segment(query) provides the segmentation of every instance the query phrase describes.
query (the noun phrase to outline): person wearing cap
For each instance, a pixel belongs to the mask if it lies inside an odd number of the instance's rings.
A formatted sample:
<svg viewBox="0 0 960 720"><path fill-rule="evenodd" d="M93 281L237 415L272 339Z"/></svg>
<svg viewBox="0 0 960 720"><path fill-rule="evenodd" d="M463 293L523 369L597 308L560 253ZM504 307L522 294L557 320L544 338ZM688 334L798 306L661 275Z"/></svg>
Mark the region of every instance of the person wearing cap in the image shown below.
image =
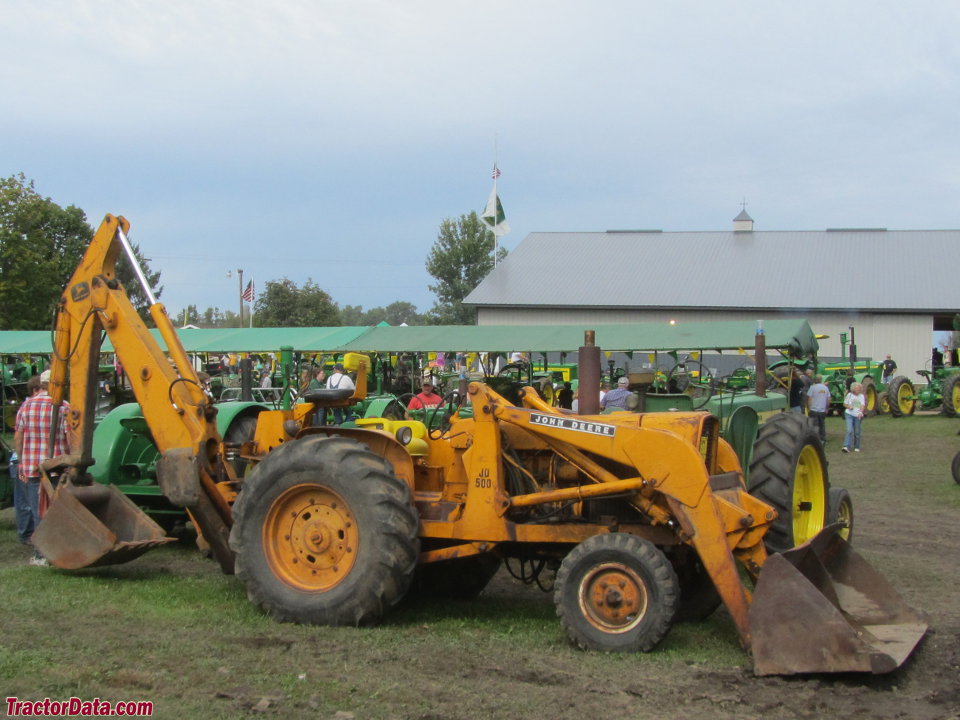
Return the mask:
<svg viewBox="0 0 960 720"><path fill-rule="evenodd" d="M442 397L434 392L434 386L431 378L424 378L421 387L421 392L414 396L408 404L408 409L424 409L441 405L443 401Z"/></svg>
<svg viewBox="0 0 960 720"><path fill-rule="evenodd" d="M70 445L66 419L69 412L69 404L64 402L59 412L57 429L52 450L48 448L52 425L53 401L49 394L50 371L46 370L39 377L39 382L32 381L37 391L23 402L17 413L15 427L15 445L19 460L19 478L21 494L29 511L29 519L25 518L25 526L22 532L18 520L18 534L22 542L28 543L40 521L39 503L40 483L40 465L45 459L70 453ZM36 549L30 563L34 565L46 565L47 562Z"/></svg>
<svg viewBox="0 0 960 720"><path fill-rule="evenodd" d="M627 410L626 400L632 394L628 388L629 384L629 379L625 376L621 376L617 382L617 387L609 391L601 398L600 405L601 410L612 408Z"/></svg>
<svg viewBox="0 0 960 720"><path fill-rule="evenodd" d="M345 389L354 390L355 386L354 382L345 372L343 363L336 363L333 368L333 372L327 381L326 389ZM343 408L333 408L334 421L336 425L340 425L344 420Z"/></svg>
<svg viewBox="0 0 960 720"><path fill-rule="evenodd" d="M892 381L894 374L898 367L896 362L892 358L890 354L886 354L884 361L882 363L882 378L881 382L884 384L888 384Z"/></svg>

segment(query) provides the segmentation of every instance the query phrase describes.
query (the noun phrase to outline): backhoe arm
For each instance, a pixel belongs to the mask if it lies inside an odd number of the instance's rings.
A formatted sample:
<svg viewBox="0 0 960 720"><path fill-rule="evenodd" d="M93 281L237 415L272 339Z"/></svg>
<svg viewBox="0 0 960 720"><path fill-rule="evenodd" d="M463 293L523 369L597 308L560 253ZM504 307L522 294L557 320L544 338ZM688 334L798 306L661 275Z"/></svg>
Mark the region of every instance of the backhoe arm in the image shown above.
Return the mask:
<svg viewBox="0 0 960 720"><path fill-rule="evenodd" d="M76 480L93 461L92 446L98 369L102 338L105 331L125 372L161 456L157 469L158 482L170 501L187 508L226 572L232 572L233 558L226 541L232 519L230 509L215 486L225 477L220 455L220 438L215 421L216 411L209 396L204 391L163 305L156 301L125 236L130 224L123 218L107 214L65 290L58 307L54 359L51 370L51 393L56 407L61 405L69 371L71 409L68 419L76 457L73 473ZM149 311L167 348L167 355L141 319L116 276L116 262L122 251L127 254L151 303Z"/></svg>

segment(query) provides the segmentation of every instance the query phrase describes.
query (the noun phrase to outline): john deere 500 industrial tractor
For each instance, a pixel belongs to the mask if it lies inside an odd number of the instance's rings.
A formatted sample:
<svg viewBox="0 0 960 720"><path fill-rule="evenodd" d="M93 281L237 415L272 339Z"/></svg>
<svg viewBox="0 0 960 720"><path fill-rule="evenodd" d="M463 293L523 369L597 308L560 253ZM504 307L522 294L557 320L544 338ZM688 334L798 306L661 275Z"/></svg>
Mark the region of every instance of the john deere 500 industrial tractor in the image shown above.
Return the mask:
<svg viewBox="0 0 960 720"><path fill-rule="evenodd" d="M759 674L841 671L888 672L903 663L925 631L924 620L825 522L828 491L826 465L815 433L773 433L766 443L793 463L772 463L762 499L747 493L737 455L720 436L717 419L704 411L579 415L549 406L529 387L513 405L483 383L469 384L466 408L439 431L412 420L366 419L363 429L311 425L317 407L349 404L365 391L318 391L290 409L260 412L252 438L225 443L216 430L216 408L195 375L170 321L140 276L169 357L162 352L133 309L114 271L123 249L137 267L126 238L128 222L107 215L63 295L58 312L52 380L54 403L61 404L69 381L69 424L77 441L77 453L46 462L43 484L53 502L34 538L55 566L72 568L126 561L166 540L160 529L114 487L89 484L98 348L104 330L120 358L159 451L158 482L170 501L186 508L225 572L236 572L252 601L278 620L331 625L376 623L413 587L468 594L480 592L504 558L531 561L556 571L554 597L562 626L573 642L587 650L650 651L678 619L702 616L724 603ZM764 541L773 538L780 553L769 554ZM364 357L353 357L363 379Z"/></svg>

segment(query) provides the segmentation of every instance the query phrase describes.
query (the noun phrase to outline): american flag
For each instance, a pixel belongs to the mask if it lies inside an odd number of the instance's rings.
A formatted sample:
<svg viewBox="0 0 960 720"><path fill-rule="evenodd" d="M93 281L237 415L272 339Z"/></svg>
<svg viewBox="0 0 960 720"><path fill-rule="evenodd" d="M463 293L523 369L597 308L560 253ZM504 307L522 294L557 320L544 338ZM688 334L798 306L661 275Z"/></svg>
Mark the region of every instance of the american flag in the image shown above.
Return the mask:
<svg viewBox="0 0 960 720"><path fill-rule="evenodd" d="M242 300L246 302L253 302L255 297L254 284L252 280L251 280L242 294Z"/></svg>
<svg viewBox="0 0 960 720"><path fill-rule="evenodd" d="M492 179L496 180L496 179L500 177L501 173L496 164L495 164L493 168L492 175Z"/></svg>

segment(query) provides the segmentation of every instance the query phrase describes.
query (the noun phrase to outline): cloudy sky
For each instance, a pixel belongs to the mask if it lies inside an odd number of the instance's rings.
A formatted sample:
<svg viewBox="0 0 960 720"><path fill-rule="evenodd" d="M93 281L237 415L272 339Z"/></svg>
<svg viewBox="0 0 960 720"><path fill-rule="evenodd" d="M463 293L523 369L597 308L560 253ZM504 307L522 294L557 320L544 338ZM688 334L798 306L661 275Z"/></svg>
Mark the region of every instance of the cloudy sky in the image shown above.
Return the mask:
<svg viewBox="0 0 960 720"><path fill-rule="evenodd" d="M424 263L442 220L484 208L495 154L501 170L499 192L513 232L502 239L512 249L530 232L603 229L725 230L745 203L759 230L800 230L832 227L959 228L960 190L960 6L950 2L834 1L543 1L230 0L5 0L0 5L1 177L22 172L58 204L82 207L94 227L106 212L125 215L153 268L162 271L163 300L172 315L189 303L238 310L237 267L261 286L271 279L314 280L339 302L368 308L405 299L425 312L434 301ZM924 263L923 248L904 248L906 259Z"/></svg>

